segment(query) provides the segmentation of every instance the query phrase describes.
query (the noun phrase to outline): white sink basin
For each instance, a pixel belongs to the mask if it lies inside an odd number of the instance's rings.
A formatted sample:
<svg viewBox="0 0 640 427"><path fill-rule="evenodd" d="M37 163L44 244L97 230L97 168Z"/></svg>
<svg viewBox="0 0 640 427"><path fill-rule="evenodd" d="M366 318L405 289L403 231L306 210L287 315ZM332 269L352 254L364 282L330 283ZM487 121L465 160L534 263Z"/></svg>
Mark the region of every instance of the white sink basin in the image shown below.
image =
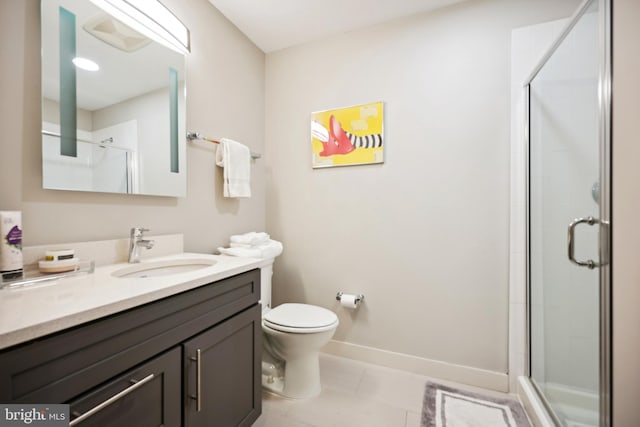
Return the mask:
<svg viewBox="0 0 640 427"><path fill-rule="evenodd" d="M143 278L167 276L183 273L210 267L216 264L217 260L207 259L180 259L176 260L167 260L142 263L122 268L111 273L112 277L123 278Z"/></svg>

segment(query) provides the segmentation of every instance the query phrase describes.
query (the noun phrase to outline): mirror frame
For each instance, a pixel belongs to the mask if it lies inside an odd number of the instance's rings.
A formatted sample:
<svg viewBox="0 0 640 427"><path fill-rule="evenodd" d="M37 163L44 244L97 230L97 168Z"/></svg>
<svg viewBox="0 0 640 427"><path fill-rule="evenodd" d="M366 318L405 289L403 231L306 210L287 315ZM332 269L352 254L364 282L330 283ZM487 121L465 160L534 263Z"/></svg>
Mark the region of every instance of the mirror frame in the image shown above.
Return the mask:
<svg viewBox="0 0 640 427"><path fill-rule="evenodd" d="M81 37L88 37L94 44L99 42L74 21L76 17L70 6L76 4L73 0L59 0L52 7L59 8L59 34L50 34L51 26L46 24L46 15L51 8L51 0L41 0L43 56L42 64L43 98L42 112L43 188L48 189L118 193L178 197L186 197L186 84L185 80L186 60L183 52L189 51L189 31L184 26L187 36L187 45L181 49L169 46L164 39L160 44L158 37L147 38L151 47L143 46L140 50L156 53L160 51L170 52L167 56L180 59L175 67L169 67L166 74L165 99L153 102L159 95L148 91L150 100L139 103L159 108L162 103L164 113L153 120L153 130L146 124L147 132L138 127L134 139L154 138L152 147L148 142L146 153L140 146L136 149L123 143L127 139L118 137L138 124L131 120L124 120L113 126L104 127L105 119L98 120L103 126L99 130L92 124L90 130L83 132L78 126L83 112L77 109L78 99L82 94L80 73L85 73L70 62L76 55L76 47L84 43L76 41ZM49 69L56 67L47 61L47 39L59 40L59 119L57 128L48 121L52 116L50 99L45 95L47 86L51 80ZM139 25L134 29L114 20L142 38L147 37L150 31L139 31L146 23ZM45 146L59 138L60 154ZM102 163L95 167L95 178L86 171L92 163ZM81 0L83 4L106 3L104 0ZM141 110L141 116L151 113L152 109ZM157 143L160 139L166 148L159 149ZM140 68L140 64L130 60L132 67ZM134 94L132 99L148 96L144 94ZM115 175L103 173L117 168ZM103 9L95 8L96 14L104 13ZM106 127L113 132L104 137ZM81 163L86 173L78 173ZM52 156L58 165L51 167ZM57 172L59 180L51 179ZM159 135L159 128L167 129ZM116 49L104 43L107 49ZM113 4L116 0L106 0ZM176 20L175 16L166 10Z"/></svg>

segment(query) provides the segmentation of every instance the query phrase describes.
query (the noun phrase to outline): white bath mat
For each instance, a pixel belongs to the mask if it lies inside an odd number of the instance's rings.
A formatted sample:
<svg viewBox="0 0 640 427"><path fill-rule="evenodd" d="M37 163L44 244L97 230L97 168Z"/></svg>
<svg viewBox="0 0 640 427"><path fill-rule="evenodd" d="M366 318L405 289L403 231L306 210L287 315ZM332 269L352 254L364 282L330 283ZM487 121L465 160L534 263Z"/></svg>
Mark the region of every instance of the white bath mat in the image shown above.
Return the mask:
<svg viewBox="0 0 640 427"><path fill-rule="evenodd" d="M421 427L532 427L521 405L517 400L508 398L497 398L464 391L432 382L428 382L426 386L423 405Z"/></svg>

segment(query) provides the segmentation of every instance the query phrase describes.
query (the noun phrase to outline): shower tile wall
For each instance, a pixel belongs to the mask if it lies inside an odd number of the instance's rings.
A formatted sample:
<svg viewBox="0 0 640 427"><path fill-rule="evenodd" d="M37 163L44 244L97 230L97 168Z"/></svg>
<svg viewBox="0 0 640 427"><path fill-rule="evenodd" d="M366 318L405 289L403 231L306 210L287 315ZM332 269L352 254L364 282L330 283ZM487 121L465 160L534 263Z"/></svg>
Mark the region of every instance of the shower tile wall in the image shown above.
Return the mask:
<svg viewBox="0 0 640 427"><path fill-rule="evenodd" d="M533 329L544 335L536 337L540 344L533 349L536 372L543 376L553 392L581 393L597 389L597 375L585 376L583 372L590 372L589 367L597 366L597 360L590 360L598 354L594 349L598 344L597 305L597 287L589 270L570 265L566 257L566 237L568 222L575 216L587 216L597 213L597 206L591 196L591 186L599 178L584 170L579 169L580 165L596 163L597 149L583 145L573 142L594 139L597 116L586 120L577 133L569 136L565 128L550 126L552 130L545 133L543 147L537 154L541 168L536 175L541 178L537 185L545 191L547 205L543 206L545 222L544 230L531 238L543 241L544 251L532 254L533 267L544 264L547 270L542 272L543 281L555 280L544 295L538 292L531 303L544 306L544 315L537 318ZM565 19L512 31L512 174L510 291L510 383L513 391L517 376L526 373L526 319L526 291L525 164L523 83L544 51L548 48L565 25ZM581 76L576 84L566 86L562 75L556 74L552 83L555 96L546 98L541 108L533 113L544 119L549 129L549 117L584 118L588 107L594 105L593 91L585 90L593 76ZM584 248L596 248L594 230L584 226L577 231L576 259L593 258L597 255ZM573 69L593 69L593 65L581 64L589 58L571 45ZM579 99L578 106L585 106L585 112L566 107L569 98ZM568 65L551 63L550 76ZM543 212L536 212L532 217L540 218ZM571 304L577 300L585 301L587 304ZM561 309L559 301L570 308ZM540 85L538 90L545 91L545 85ZM538 129L532 129L534 138ZM567 179L554 179L559 175ZM541 95L534 91L531 96Z"/></svg>
<svg viewBox="0 0 640 427"><path fill-rule="evenodd" d="M511 56L511 103L512 107L511 122L511 195L510 236L510 280L509 351L509 369L510 391L515 392L518 377L526 374L526 303L526 171L525 166L526 158L524 134L524 99L523 84L544 53L551 45L568 21L563 19L541 24L519 28L512 31Z"/></svg>
<svg viewBox="0 0 640 427"><path fill-rule="evenodd" d="M598 216L598 206L592 195L592 187L598 180L598 115L597 72L599 68L594 48L598 46L597 33L597 12L584 15L563 43L561 55L556 55L546 64L544 73L532 87L532 95L537 106L532 112L539 126L531 129L536 160L539 170L532 170L531 176L537 176L536 186L543 194L532 194L532 199L537 200L537 209L532 211L532 217L543 221L538 225L532 223L532 242L542 253L532 253L532 269L544 284L544 292L533 296L532 304L538 305L545 348L543 369L538 369L538 359L533 359L536 380L544 381L550 389L565 392L596 392L598 388L598 275L591 270L571 264L567 261L567 229L569 222L578 217ZM581 226L576 231L576 260L598 259L597 227Z"/></svg>

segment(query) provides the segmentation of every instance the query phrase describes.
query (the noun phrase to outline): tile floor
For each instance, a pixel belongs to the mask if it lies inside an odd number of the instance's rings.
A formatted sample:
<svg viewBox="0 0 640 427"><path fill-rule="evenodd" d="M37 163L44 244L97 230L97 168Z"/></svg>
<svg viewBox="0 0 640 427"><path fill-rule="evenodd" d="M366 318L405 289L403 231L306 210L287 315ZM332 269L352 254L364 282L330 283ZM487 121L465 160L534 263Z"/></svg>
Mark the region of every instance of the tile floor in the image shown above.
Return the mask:
<svg viewBox="0 0 640 427"><path fill-rule="evenodd" d="M425 382L431 378L415 374L325 354L321 354L320 361L322 392L318 397L304 400L293 400L282 398L267 392L263 392L263 413L253 427L419 427ZM508 395L502 393L489 391L445 381L433 379L435 381L463 389L503 397Z"/></svg>

